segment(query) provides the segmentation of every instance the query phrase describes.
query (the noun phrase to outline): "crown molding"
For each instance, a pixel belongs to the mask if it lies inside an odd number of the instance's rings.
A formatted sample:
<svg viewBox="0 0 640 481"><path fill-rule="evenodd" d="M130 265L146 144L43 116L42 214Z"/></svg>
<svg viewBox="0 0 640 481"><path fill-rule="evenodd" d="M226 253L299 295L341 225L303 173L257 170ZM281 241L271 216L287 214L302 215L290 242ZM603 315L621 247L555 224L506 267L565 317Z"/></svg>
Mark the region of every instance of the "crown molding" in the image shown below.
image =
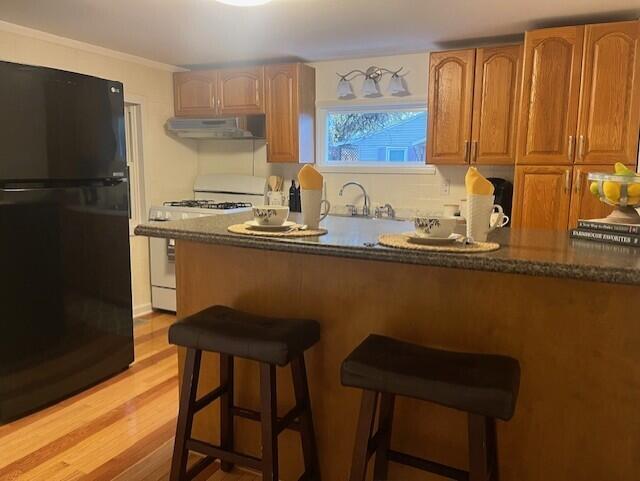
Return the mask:
<svg viewBox="0 0 640 481"><path fill-rule="evenodd" d="M173 65L163 63L126 53L56 35L42 31L23 26L0 20L0 31L11 33L68 47L113 58L146 66L155 69L173 72L186 71L183 68Z"/></svg>

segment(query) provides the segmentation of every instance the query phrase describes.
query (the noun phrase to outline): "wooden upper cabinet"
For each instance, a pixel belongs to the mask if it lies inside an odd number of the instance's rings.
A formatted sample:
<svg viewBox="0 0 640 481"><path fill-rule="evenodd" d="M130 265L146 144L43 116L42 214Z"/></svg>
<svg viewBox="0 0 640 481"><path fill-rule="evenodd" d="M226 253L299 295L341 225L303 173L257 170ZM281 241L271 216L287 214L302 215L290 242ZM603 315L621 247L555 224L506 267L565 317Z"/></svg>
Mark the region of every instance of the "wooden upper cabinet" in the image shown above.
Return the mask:
<svg viewBox="0 0 640 481"><path fill-rule="evenodd" d="M269 162L313 163L315 159L315 70L311 67L300 63L294 64L266 65L265 70L265 83L267 146L267 158Z"/></svg>
<svg viewBox="0 0 640 481"><path fill-rule="evenodd" d="M264 68L261 66L242 69L231 69L218 71L218 113L222 115L229 114L257 114L264 113Z"/></svg>
<svg viewBox="0 0 640 481"><path fill-rule="evenodd" d="M516 166L514 207L513 212L513 226L517 228L533 228L557 230L567 230L571 196L572 167L568 166Z"/></svg>
<svg viewBox="0 0 640 481"><path fill-rule="evenodd" d="M471 162L481 164L514 164L515 160L517 111L518 111L522 48L521 44L497 47L477 49L475 64L475 77L471 157Z"/></svg>
<svg viewBox="0 0 640 481"><path fill-rule="evenodd" d="M458 51L434 52L430 54L429 79L429 110L427 156L428 163L435 164L463 164L468 162L470 149L473 96L473 84L476 49Z"/></svg>
<svg viewBox="0 0 640 481"><path fill-rule="evenodd" d="M573 164L580 85L580 74L582 58L584 26L572 26L539 30L525 33L522 91L519 118L517 156L517 164Z"/></svg>
<svg viewBox="0 0 640 481"><path fill-rule="evenodd" d="M595 196L590 193L590 182L587 177L589 172L611 172L611 165L576 165L573 170L573 192L571 198L571 204L569 220L569 228L576 228L579 219L598 219L606 217L613 211L612 207L602 202ZM628 166L634 170L636 166Z"/></svg>
<svg viewBox="0 0 640 481"><path fill-rule="evenodd" d="M638 148L638 137L640 122L640 61L639 57L640 21L632 21L604 24L588 25L585 30L584 53L582 73L582 87L577 135L576 162L594 164L609 164L617 162L632 164L636 163Z"/></svg>
<svg viewBox="0 0 640 481"><path fill-rule="evenodd" d="M189 72L180 72L174 73L174 107L176 116L190 116L197 117L214 115L216 107L216 90L217 76L215 72L211 71L191 71Z"/></svg>

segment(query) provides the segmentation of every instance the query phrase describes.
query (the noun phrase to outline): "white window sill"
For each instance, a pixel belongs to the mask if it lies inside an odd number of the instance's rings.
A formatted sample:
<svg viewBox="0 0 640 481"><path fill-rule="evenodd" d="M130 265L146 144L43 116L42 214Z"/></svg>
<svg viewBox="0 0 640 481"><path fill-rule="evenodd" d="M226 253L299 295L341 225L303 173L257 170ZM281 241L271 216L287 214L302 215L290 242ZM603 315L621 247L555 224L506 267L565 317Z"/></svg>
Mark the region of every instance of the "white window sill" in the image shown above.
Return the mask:
<svg viewBox="0 0 640 481"><path fill-rule="evenodd" d="M431 165L426 165L406 167L388 166L364 165L336 165L318 164L317 167L321 173L343 173L366 174L408 175L435 175L436 171L435 166Z"/></svg>

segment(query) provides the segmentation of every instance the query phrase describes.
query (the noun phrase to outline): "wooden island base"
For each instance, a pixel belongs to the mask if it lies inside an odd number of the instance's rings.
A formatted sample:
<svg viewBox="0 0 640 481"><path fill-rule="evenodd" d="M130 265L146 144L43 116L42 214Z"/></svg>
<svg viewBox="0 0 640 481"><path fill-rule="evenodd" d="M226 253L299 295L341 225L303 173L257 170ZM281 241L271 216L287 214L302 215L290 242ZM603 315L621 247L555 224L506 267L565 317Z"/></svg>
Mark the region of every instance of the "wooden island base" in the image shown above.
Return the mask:
<svg viewBox="0 0 640 481"><path fill-rule="evenodd" d="M177 241L178 317L186 316L213 304L222 304L261 315L314 318L322 324L322 340L306 354L323 481L342 481L348 478L361 392L340 385L340 363L369 333L380 333L416 343L455 350L504 354L519 359L523 373L515 417L508 423L498 422L500 481L637 481L640 471L640 318L636 309L640 288L633 286L362 260ZM392 442L393 448L465 469L467 465L466 415L420 401L398 398ZM236 364L236 405L258 409L258 372L256 363L239 360ZM299 434L284 431L279 442L282 481L297 480L302 468ZM259 426L253 421L236 419L237 448L254 455L260 456ZM217 403L196 416L196 436L217 443L218 409ZM289 369L278 369L279 414L293 407L293 391ZM218 379L218 355L204 356L201 391L216 387ZM389 480L443 479L391 464Z"/></svg>

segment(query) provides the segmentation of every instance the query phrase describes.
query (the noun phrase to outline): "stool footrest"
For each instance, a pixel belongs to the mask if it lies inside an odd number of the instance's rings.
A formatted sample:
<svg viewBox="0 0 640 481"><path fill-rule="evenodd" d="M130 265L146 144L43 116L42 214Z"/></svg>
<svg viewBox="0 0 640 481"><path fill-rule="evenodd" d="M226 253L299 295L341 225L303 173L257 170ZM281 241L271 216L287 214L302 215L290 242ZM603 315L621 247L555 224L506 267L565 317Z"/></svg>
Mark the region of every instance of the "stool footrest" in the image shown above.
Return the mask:
<svg viewBox="0 0 640 481"><path fill-rule="evenodd" d="M283 417L279 417L278 420L277 434L279 434L286 428L296 431L300 431L300 424L296 419L304 412L304 408L300 407L295 407ZM232 409L232 415L259 422L261 421L261 414L257 411L245 408L234 406Z"/></svg>
<svg viewBox="0 0 640 481"><path fill-rule="evenodd" d="M207 456L206 457L198 461L188 470L186 474L187 480L192 480L196 478L200 474L208 467L216 461L217 457Z"/></svg>
<svg viewBox="0 0 640 481"><path fill-rule="evenodd" d="M194 413L201 410L219 398L219 397L227 392L227 387L226 385L220 386L205 395L194 403Z"/></svg>
<svg viewBox="0 0 640 481"><path fill-rule="evenodd" d="M390 462L391 461L429 472L458 481L469 481L469 472L446 465L393 450L387 451L387 456Z"/></svg>
<svg viewBox="0 0 640 481"><path fill-rule="evenodd" d="M193 439L189 439L186 443L186 449L225 461L233 464L237 464L249 467L258 470L262 470L262 460L252 456L223 449L220 447L201 441Z"/></svg>

